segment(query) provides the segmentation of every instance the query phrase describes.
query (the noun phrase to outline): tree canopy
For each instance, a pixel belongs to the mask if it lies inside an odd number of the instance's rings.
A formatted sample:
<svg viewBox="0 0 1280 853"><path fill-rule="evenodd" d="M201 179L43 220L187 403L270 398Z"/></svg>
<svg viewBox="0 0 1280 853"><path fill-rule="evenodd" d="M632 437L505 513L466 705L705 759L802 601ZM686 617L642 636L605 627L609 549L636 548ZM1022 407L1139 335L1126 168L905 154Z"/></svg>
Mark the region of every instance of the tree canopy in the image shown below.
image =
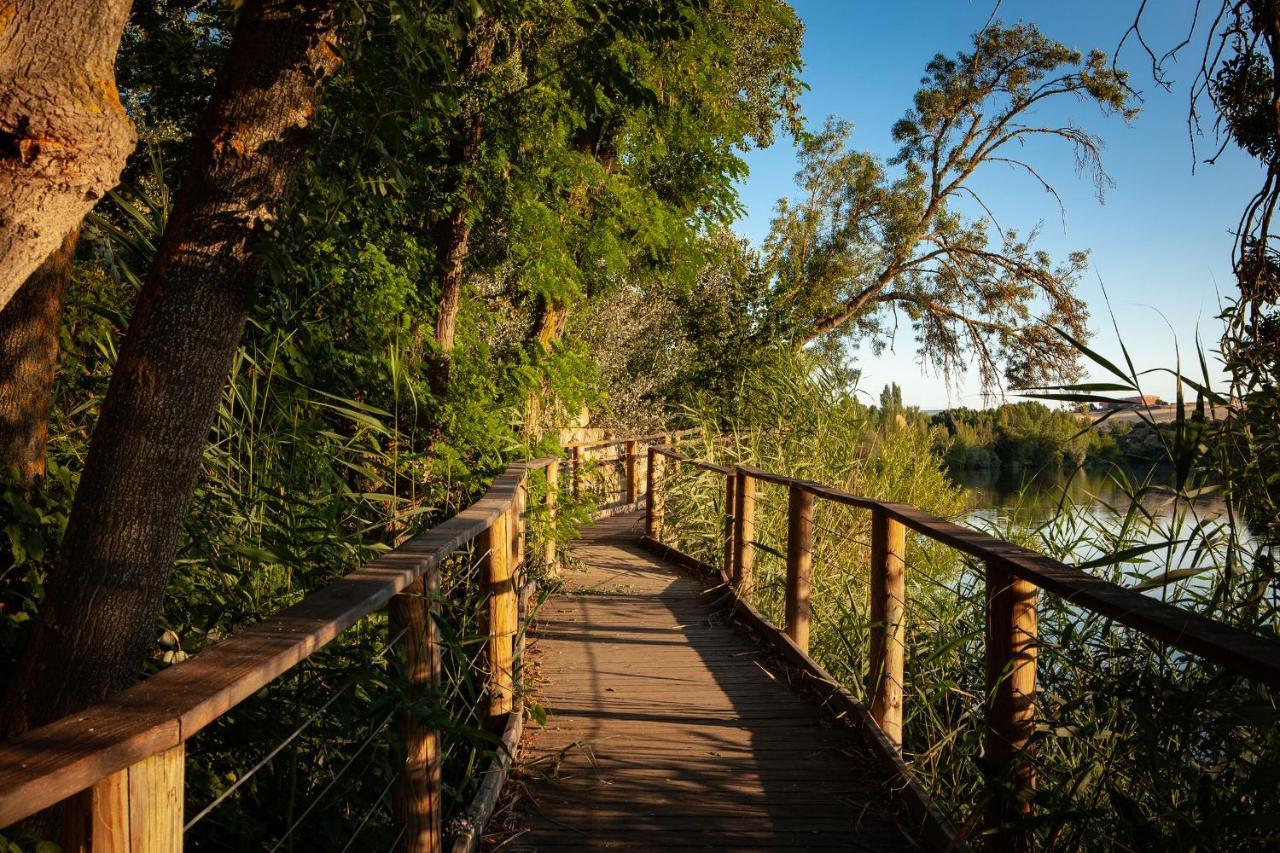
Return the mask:
<svg viewBox="0 0 1280 853"><path fill-rule="evenodd" d="M1062 141L1101 192L1107 179L1100 158L1101 140L1072 124L1041 123L1037 109L1046 102L1077 99L1104 112L1133 117L1123 72L1113 70L1100 50L1084 55L1050 39L1029 23L1003 27L998 21L975 35L971 51L931 60L912 108L892 129L900 150L888 165L869 153L848 150L850 123L834 120L802 139L797 180L803 195L780 202L765 249L766 274L772 279L763 319L765 332L799 347L833 336L881 346L895 333L900 311L912 325L922 360L945 372L973 362L988 388L1005 381L1017 388L1074 375L1075 351L1048 327L1059 326L1082 338L1087 336L1087 308L1074 289L1088 258L1082 250L1057 263L1034 245L1035 233L1001 226L992 207L973 190L969 179L980 169L996 165L1013 167L1056 198L1056 191L1021 153L1023 143L1038 137ZM964 215L961 200L975 202L984 214L976 219Z"/></svg>

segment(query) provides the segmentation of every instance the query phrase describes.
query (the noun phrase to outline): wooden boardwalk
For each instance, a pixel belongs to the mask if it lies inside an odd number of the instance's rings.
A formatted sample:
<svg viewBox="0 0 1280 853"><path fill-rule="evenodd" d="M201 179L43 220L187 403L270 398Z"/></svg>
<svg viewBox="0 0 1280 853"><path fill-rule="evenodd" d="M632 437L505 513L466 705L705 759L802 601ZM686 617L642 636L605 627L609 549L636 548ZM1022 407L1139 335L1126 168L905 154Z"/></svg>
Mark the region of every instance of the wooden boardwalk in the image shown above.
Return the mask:
<svg viewBox="0 0 1280 853"><path fill-rule="evenodd" d="M501 839L506 850L609 849L843 849L893 851L917 849L899 822L898 807L868 746L858 734L832 721L806 697L789 688L784 667L745 632L708 607L703 582L639 547L640 516L627 514L595 523L572 550L581 565L565 567L566 591L545 603L532 633L528 667L534 696L550 713L546 727L529 726L521 760L524 766L510 784L514 793L514 831Z"/></svg>

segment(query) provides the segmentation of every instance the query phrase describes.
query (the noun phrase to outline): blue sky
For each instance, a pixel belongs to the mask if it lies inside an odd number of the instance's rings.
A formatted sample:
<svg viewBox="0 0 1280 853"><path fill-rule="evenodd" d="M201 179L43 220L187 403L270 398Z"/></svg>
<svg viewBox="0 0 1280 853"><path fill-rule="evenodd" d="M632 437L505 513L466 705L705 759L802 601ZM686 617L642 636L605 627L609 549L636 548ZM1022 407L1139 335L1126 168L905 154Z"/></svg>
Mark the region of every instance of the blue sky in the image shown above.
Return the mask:
<svg viewBox="0 0 1280 853"><path fill-rule="evenodd" d="M1232 147L1213 165L1195 165L1188 133L1188 94L1204 44L1200 37L1169 68L1175 84L1172 93L1161 90L1152 82L1149 63L1135 43L1125 49L1120 60L1143 95L1142 113L1129 124L1076 102L1064 102L1043 115L1047 121L1069 120L1104 138L1104 164L1113 182L1100 205L1091 180L1077 174L1071 149L1053 144L1027 149L1028 156L1058 190L1066 206L1065 224L1054 199L1027 178L995 165L975 175L975 186L1005 227L1040 228L1040 244L1059 259L1074 249L1090 249L1092 266L1079 291L1090 305L1095 348L1111 358L1121 356L1102 287L1137 367L1174 366L1175 341L1193 361L1196 331L1210 348L1217 341L1219 296L1232 294L1230 229L1260 181L1261 168ZM967 49L970 34L988 21L994 0L917 0L895 3L842 0L792 0L806 26L803 112L813 127L832 114L854 122L853 146L888 158L895 152L889 130L910 104L931 56ZM1048 2L1044 0L1004 0L998 13L1005 21L1034 21L1046 34L1082 51L1097 47L1111 55L1131 21L1139 0ZM905 401L927 408L981 404L980 388L973 376L955 377L951 385L920 367L910 329L900 333L892 353L859 353L863 390L874 395L889 381L902 385ZM771 149L747 152L750 176L739 188L747 212L737 229L758 245L766 235L777 198L794 193L795 156L789 138L781 138ZM1153 46L1169 47L1182 40L1194 0L1166 0L1153 6L1145 33ZM1199 161L1217 150L1210 131L1198 139ZM1153 378L1147 392L1171 396L1172 382Z"/></svg>

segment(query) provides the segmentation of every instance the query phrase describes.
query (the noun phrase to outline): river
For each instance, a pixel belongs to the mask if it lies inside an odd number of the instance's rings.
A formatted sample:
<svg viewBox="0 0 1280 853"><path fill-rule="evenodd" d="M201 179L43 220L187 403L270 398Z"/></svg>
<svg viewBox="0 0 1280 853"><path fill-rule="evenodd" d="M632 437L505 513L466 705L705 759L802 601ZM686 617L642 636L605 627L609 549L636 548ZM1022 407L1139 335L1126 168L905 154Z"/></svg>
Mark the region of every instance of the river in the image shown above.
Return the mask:
<svg viewBox="0 0 1280 853"><path fill-rule="evenodd" d="M1190 505L1184 501L1175 504L1167 487L1173 482L1173 471L1166 466L1157 468L1063 472L1058 470L1002 469L955 471L951 476L968 490L970 501L962 520L979 528L995 532L1044 527L1060 516L1064 499L1076 508L1078 522L1058 534L1058 541L1071 542L1071 555L1075 561L1089 561L1102 556L1108 546L1106 532L1118 531L1132 501L1118 480L1126 478L1132 487L1145 481L1153 486L1143 496L1142 505L1152 522L1136 533L1128 545L1185 538L1196 523L1205 521L1210 529L1225 519L1226 503L1218 497L1200 497ZM1214 555L1179 549L1172 552L1161 550L1135 557L1127 569L1135 576L1149 576L1170 569L1212 565Z"/></svg>

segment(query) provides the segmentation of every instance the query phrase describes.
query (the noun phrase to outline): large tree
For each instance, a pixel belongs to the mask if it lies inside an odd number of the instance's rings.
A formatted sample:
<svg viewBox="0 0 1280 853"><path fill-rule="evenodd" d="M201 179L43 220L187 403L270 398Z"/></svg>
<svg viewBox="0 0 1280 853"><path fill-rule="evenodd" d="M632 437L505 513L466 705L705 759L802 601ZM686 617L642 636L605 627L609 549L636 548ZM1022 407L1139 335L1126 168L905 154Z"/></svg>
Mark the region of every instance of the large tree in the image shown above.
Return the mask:
<svg viewBox="0 0 1280 853"><path fill-rule="evenodd" d="M0 309L80 223L85 215L106 192L115 186L136 140L133 124L126 115L116 88L114 62L131 5L130 0L106 0L87 4L77 0L10 0L0 5Z"/></svg>
<svg viewBox="0 0 1280 853"><path fill-rule="evenodd" d="M240 9L232 47L206 114L185 179L142 289L94 433L70 520L38 617L5 698L5 727L10 734L78 710L133 682L139 672L163 598L183 520L217 402L244 325L257 265L256 249L288 191L316 105L319 82L337 66L335 10L330 0L248 0Z"/></svg>
<svg viewBox="0 0 1280 853"><path fill-rule="evenodd" d="M1075 352L1042 321L1085 334L1086 307L1073 290L1086 258L1078 252L1059 265L1033 245L1032 235L999 226L970 180L983 166L1010 166L1056 197L1038 166L1024 158L1025 144L1038 138L1064 141L1101 189L1106 179L1101 167L1099 139L1072 123L1043 122L1039 109L1047 103L1080 99L1110 113L1132 116L1123 73L1113 70L1099 51L1086 56L1046 37L1029 23L1006 27L996 23L975 35L972 50L951 58L940 55L930 63L913 108L893 128L900 150L891 164L901 168L895 175L873 155L846 149L850 126L834 120L802 142L798 180L805 194L797 201L782 200L765 247L773 288L766 313L765 330L799 348L824 338L857 335L881 344L891 335L901 311L914 325L922 357L944 371L971 357L988 386L1003 379L1019 385L1071 373ZM959 203L966 198L988 214L978 219L966 218Z"/></svg>

